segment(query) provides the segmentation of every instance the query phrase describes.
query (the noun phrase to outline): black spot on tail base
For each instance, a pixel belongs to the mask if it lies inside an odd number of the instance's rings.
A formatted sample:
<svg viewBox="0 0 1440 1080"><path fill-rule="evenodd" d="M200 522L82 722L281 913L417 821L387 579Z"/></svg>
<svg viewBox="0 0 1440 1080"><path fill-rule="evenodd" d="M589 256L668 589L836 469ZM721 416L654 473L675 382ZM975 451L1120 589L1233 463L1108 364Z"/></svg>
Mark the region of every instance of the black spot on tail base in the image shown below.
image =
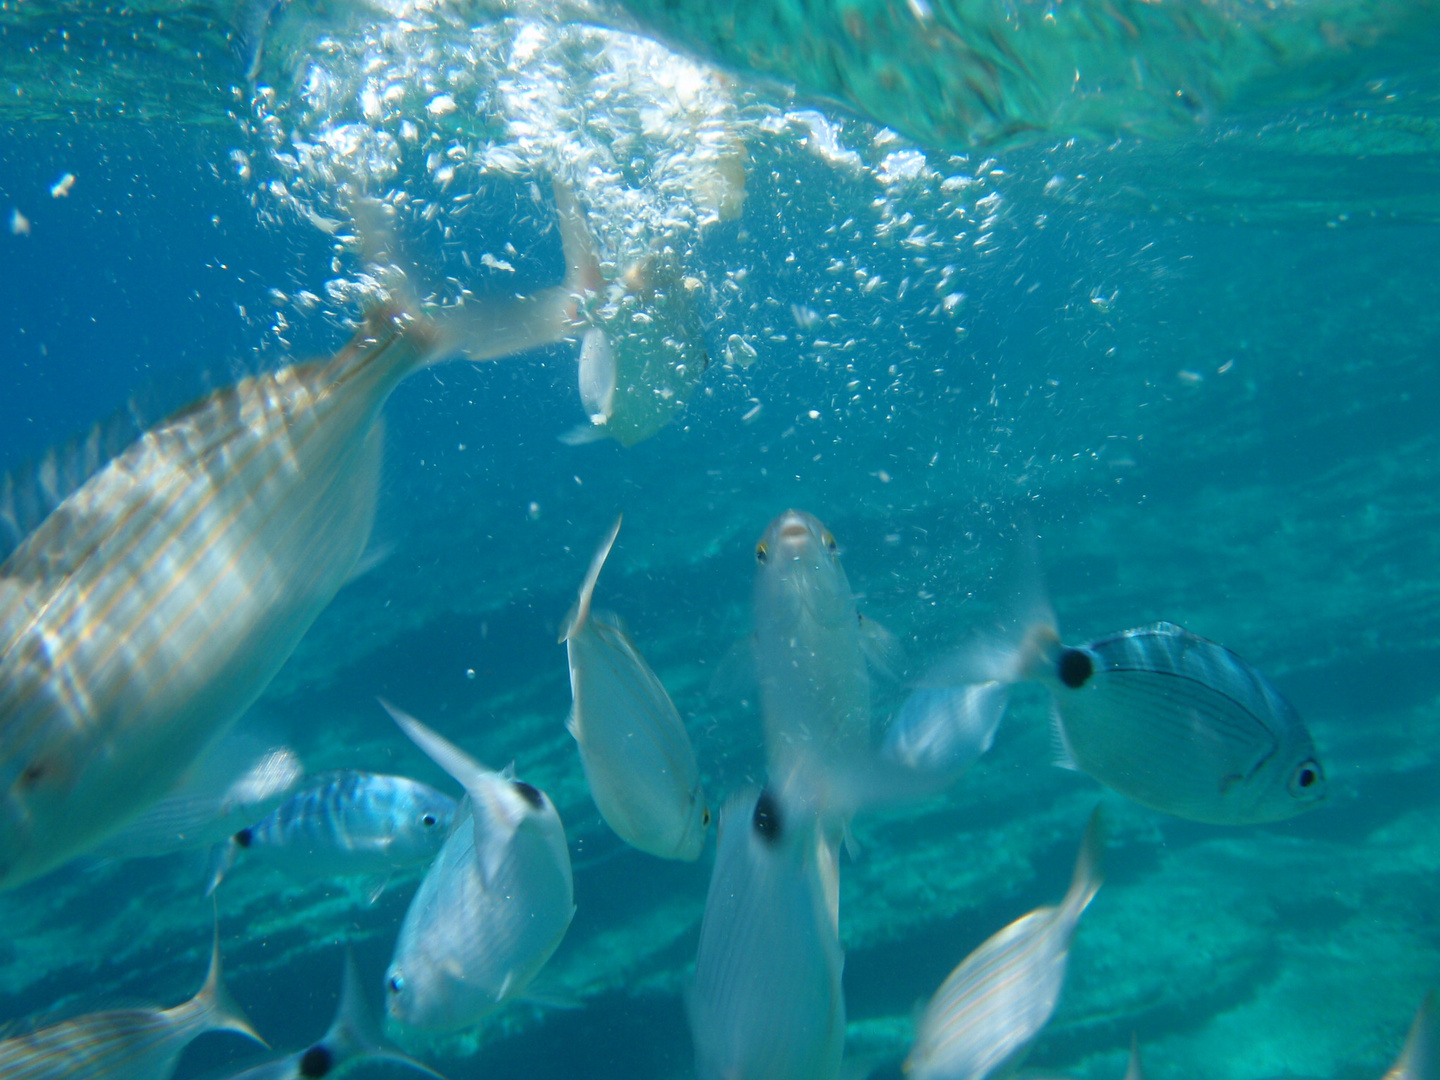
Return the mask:
<svg viewBox="0 0 1440 1080"><path fill-rule="evenodd" d="M1063 651L1058 660L1057 669L1060 680L1067 687L1077 689L1083 686L1094 675L1094 662L1088 653L1080 649L1070 648Z"/></svg>
<svg viewBox="0 0 1440 1080"><path fill-rule="evenodd" d="M247 827L236 832L233 838L235 843L242 848L247 848L252 845L253 835L251 828Z"/></svg>
<svg viewBox="0 0 1440 1080"><path fill-rule="evenodd" d="M762 791L757 800L752 817L752 822L755 833L768 844L775 844L782 838L783 826L780 805L768 791Z"/></svg>
<svg viewBox="0 0 1440 1080"><path fill-rule="evenodd" d="M543 797L539 790L533 786L522 781L513 781L513 788L535 809L541 809L543 805Z"/></svg>
<svg viewBox="0 0 1440 1080"><path fill-rule="evenodd" d="M299 1061L299 1072L302 1077L311 1078L325 1077L331 1070L334 1064L331 1052L322 1044L317 1044L305 1052Z"/></svg>

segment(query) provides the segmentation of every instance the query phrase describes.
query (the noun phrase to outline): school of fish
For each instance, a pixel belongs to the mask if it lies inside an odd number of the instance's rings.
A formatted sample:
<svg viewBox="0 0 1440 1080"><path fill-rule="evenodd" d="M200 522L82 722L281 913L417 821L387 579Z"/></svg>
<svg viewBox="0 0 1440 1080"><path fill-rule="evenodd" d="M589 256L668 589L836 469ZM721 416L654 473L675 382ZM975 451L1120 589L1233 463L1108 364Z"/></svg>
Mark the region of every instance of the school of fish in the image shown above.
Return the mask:
<svg viewBox="0 0 1440 1080"><path fill-rule="evenodd" d="M678 414L709 363L688 296L698 286L662 252L606 283L576 199L556 188L566 280L531 296L438 310L420 303L418 273L393 254L383 269L392 293L339 354L240 380L153 426L51 509L0 567L0 884L12 889L78 857L120 859L196 847L210 849L209 893L254 862L304 881L354 877L373 901L398 870L425 868L376 991L396 1032L461 1032L527 997L576 916L570 849L554 802L512 766L491 769L397 704L376 704L459 787L456 798L407 777L343 769L305 778L296 754L237 724L361 560L375 519L386 399L405 377L458 356L491 360L563 341L577 344L578 393L589 422L566 438L638 442ZM1000 631L974 633L911 685L893 716L876 716L873 672L893 679L903 664L898 643L859 610L831 531L812 513L784 508L761 533L751 574L753 633L745 645L758 696L766 774L757 785L710 796L685 720L622 620L591 605L622 523L601 539L562 632L573 702L566 724L598 813L623 843L656 858L695 862L705 853L714 806L722 806L687 1007L697 1080L838 1080L846 1042L839 882L851 820L876 808L944 790L987 752L1004 720L1012 686L1037 683L1050 697L1056 762L1153 811L1212 826L1244 827L1304 814L1326 801L1326 769L1302 718L1263 674L1226 648L1165 621L1064 645L1036 580ZM1015 1066L1056 1009L1079 921L1101 888L1105 829L1098 807L1083 832L1071 886L1059 903L1021 915L959 961L919 1016L904 1071L919 1080L985 1080ZM100 1011L0 1039L0 1078L169 1078L185 1045L207 1031L261 1038L223 988L218 936L202 990L175 1007ZM246 1067L237 1078L319 1077L369 1059L436 1074L385 1042L348 956L334 1023L313 1045ZM1428 1080L1438 1069L1434 1002L1427 999L1388 1078ZM393 250L383 206L356 203L357 224L376 252ZM666 324L666 333L636 337L621 318L641 306Z"/></svg>

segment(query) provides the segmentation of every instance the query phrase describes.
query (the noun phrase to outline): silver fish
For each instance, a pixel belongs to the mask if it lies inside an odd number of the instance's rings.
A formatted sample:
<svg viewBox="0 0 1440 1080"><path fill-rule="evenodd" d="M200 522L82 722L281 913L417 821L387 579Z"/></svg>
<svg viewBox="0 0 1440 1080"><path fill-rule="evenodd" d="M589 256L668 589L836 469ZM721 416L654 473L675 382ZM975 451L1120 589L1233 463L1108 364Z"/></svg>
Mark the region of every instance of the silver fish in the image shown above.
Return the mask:
<svg viewBox="0 0 1440 1080"><path fill-rule="evenodd" d="M350 345L330 360L281 368L217 391L148 431L61 503L0 565L0 888L11 888L78 854L131 820L170 789L187 766L254 701L352 570L366 545L376 505L381 447L380 411L393 389L408 375L460 351L473 358L493 358L565 337L577 307L571 284L592 275L585 253L577 253L578 214L567 198L560 213L569 275L566 283L530 298L485 306L477 323L461 310L445 326L411 312L378 311Z"/></svg>
<svg viewBox="0 0 1440 1080"><path fill-rule="evenodd" d="M915 1041L903 1068L913 1080L980 1080L1017 1061L1052 1015L1064 981L1070 943L1079 918L1102 884L1100 861L1104 845L1102 817L1097 807L1086 830L1070 887L1061 905L1035 909L987 939L949 975L929 1003L919 1023Z"/></svg>
<svg viewBox="0 0 1440 1080"><path fill-rule="evenodd" d="M594 557L561 640L566 643L574 706L567 726L577 742L590 791L605 821L628 845L663 858L694 860L700 853L710 818L693 748L676 706L616 617L590 610L595 583L619 531L619 518Z"/></svg>
<svg viewBox="0 0 1440 1080"><path fill-rule="evenodd" d="M315 776L313 785L292 795L264 819L231 835L208 888L212 892L242 853L247 860L255 857L301 880L367 875L382 883L396 870L432 861L448 836L456 808L455 800L425 784L405 777L346 770Z"/></svg>
<svg viewBox="0 0 1440 1080"><path fill-rule="evenodd" d="M861 635L860 620L834 537L813 515L790 509L773 520L756 547L758 570L754 593L754 652L771 777L780 778L807 764L823 764L861 757L869 753L871 693Z"/></svg>
<svg viewBox="0 0 1440 1080"><path fill-rule="evenodd" d="M1073 647L1044 640L1029 663L1028 674L1051 690L1059 761L1150 807L1190 820L1218 824L1248 824L1281 820L1317 807L1325 798L1327 784L1311 736L1294 708L1262 674L1235 654L1172 623L1160 622Z"/></svg>
<svg viewBox="0 0 1440 1080"><path fill-rule="evenodd" d="M405 917L386 978L389 1016L408 1029L441 1032L470 1027L506 1002L520 997L563 939L575 911L570 859L561 821L550 799L540 790L509 775L489 771L411 717L386 704L387 712L422 750L465 787L467 794L452 832L413 899Z"/></svg>
<svg viewBox="0 0 1440 1080"><path fill-rule="evenodd" d="M407 1055L385 1045L372 1012L367 1004L351 953L347 950L339 1003L332 1023L320 1040L305 1050L225 1075L227 1080L310 1080L335 1074L355 1064L368 1061L385 1061L405 1066L433 1077L440 1075Z"/></svg>
<svg viewBox="0 0 1440 1080"><path fill-rule="evenodd" d="M280 804L304 774L300 759L290 747L258 747L249 734L233 731L208 750L184 776L181 784L129 825L102 841L90 852L97 857L123 859L155 856L222 843L244 825L263 817Z"/></svg>
<svg viewBox="0 0 1440 1080"><path fill-rule="evenodd" d="M1216 824L1247 824L1278 821L1318 807L1328 786L1311 737L1298 713L1265 676L1234 653L1171 622L1159 622L1075 646L1063 645L1039 580L1038 558L1031 548L1025 552L1017 596L999 623L937 666L924 681L931 686L954 686L968 683L1036 681L1050 690L1057 764L1083 771L1112 789L1154 809L1190 820Z"/></svg>
<svg viewBox="0 0 1440 1080"><path fill-rule="evenodd" d="M1401 1052L1382 1080L1440 1080L1440 1017L1437 1013L1435 992L1431 990L1426 996L1413 1021Z"/></svg>
<svg viewBox="0 0 1440 1080"><path fill-rule="evenodd" d="M213 947L210 970L203 986L193 998L170 1009L133 1009L106 1011L85 1015L0 1042L0 1075L7 1080L169 1080L185 1047L198 1036L209 1031L231 1031L265 1044L227 993L222 983L218 936Z"/></svg>
<svg viewBox="0 0 1440 1080"><path fill-rule="evenodd" d="M955 778L987 752L1008 704L1009 686L999 680L952 687L919 687L914 690L892 722L882 743L881 757L928 776Z"/></svg>
<svg viewBox="0 0 1440 1080"><path fill-rule="evenodd" d="M694 977L686 1003L695 1046L697 1080L835 1080L839 1073L846 1024L841 982L843 959L837 925L838 879L835 848L813 813L768 791L732 797L722 814L716 860L707 896Z"/></svg>

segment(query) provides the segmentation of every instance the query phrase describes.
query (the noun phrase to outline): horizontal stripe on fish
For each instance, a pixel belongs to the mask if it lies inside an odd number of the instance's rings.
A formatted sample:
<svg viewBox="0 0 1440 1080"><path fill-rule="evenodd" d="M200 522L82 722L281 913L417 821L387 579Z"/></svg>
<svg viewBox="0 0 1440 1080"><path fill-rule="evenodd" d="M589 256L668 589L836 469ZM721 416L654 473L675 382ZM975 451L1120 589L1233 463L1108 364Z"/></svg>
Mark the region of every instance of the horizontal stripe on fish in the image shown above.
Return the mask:
<svg viewBox="0 0 1440 1080"><path fill-rule="evenodd" d="M981 1080L1016 1062L1051 1017L1063 985L1070 943L1078 920L1100 887L1104 836L1103 821L1098 807L1087 825L1069 890L1059 906L1037 908L987 939L955 968L932 998L918 1024L914 1045L904 1067L913 1080Z"/></svg>
<svg viewBox="0 0 1440 1080"><path fill-rule="evenodd" d="M170 1009L127 1009L89 1014L0 1042L0 1076L8 1080L169 1080L185 1047L198 1036L208 1031L233 1031L263 1043L222 985L218 938L212 950L210 971L200 991L192 999Z"/></svg>
<svg viewBox="0 0 1440 1080"><path fill-rule="evenodd" d="M532 297L484 305L489 322L459 324L469 315L442 313L443 325L412 315L377 312L353 342L329 361L298 365L242 380L155 426L74 492L0 565L0 886L13 887L86 849L160 798L189 763L255 699L356 564L374 519L382 443L378 417L389 393L408 373L455 352L489 358L563 337L575 310L574 282L598 275L585 259L582 221L568 201L561 218L568 282Z"/></svg>

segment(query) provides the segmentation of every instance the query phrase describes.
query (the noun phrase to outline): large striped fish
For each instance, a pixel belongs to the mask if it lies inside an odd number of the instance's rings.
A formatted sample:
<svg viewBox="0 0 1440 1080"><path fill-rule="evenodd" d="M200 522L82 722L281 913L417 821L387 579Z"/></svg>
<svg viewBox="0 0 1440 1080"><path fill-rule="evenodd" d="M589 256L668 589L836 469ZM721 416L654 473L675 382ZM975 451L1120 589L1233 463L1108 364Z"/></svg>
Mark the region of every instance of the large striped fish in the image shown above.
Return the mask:
<svg viewBox="0 0 1440 1080"><path fill-rule="evenodd" d="M185 1047L198 1036L209 1031L233 1031L265 1044L231 1000L222 983L218 938L213 948L210 971L201 990L191 999L170 1009L125 1009L88 1014L0 1042L0 1078L14 1080L169 1080Z"/></svg>
<svg viewBox="0 0 1440 1080"><path fill-rule="evenodd" d="M494 358L560 339L569 332L578 290L598 279L578 211L566 196L560 199L568 281L532 297L468 310L464 324L423 318L418 309L376 311L351 344L331 359L281 368L217 391L146 432L57 507L0 566L0 888L13 887L78 854L132 819L166 792L197 755L254 701L355 566L369 535L376 504L381 447L380 409L399 382L421 368L461 352L475 359Z"/></svg>
<svg viewBox="0 0 1440 1080"><path fill-rule="evenodd" d="M1158 622L1076 645L1064 645L1039 581L1038 566L1023 567L1023 587L1000 623L939 664L924 680L927 687L944 688L968 684L1038 682L1051 692L1057 764L1084 772L1114 790L1152 808L1190 820L1215 824L1251 824L1282 820L1316 808L1324 802L1328 785L1312 739L1300 715L1266 676L1235 653L1170 622ZM1026 562L1036 562L1033 550L1023 554Z"/></svg>
<svg viewBox="0 0 1440 1080"><path fill-rule="evenodd" d="M1104 845L1103 821L1098 806L1085 832L1069 890L1060 905L1037 908L991 936L960 963L936 992L920 1020L912 1050L903 1067L912 1080L981 1080L1018 1061L1052 1015L1064 981L1070 943L1080 917L1102 884L1101 858Z"/></svg>

